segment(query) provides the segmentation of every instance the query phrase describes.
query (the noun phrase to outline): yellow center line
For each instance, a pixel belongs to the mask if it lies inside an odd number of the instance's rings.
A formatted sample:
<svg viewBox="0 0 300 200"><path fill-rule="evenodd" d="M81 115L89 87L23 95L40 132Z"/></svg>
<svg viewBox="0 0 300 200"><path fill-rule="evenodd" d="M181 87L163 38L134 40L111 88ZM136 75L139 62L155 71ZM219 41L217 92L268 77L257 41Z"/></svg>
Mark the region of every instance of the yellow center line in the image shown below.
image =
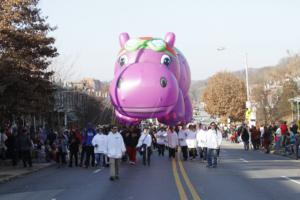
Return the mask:
<svg viewBox="0 0 300 200"><path fill-rule="evenodd" d="M184 179L190 191L190 193L191 193L194 200L201 200L201 199L196 191L189 178L183 166L181 159L178 159L179 168Z"/></svg>
<svg viewBox="0 0 300 200"><path fill-rule="evenodd" d="M179 175L177 171L177 168L175 159L172 159L172 163L173 173L177 189L179 193L180 199L181 200L186 200L188 199L183 187L183 186L180 180Z"/></svg>

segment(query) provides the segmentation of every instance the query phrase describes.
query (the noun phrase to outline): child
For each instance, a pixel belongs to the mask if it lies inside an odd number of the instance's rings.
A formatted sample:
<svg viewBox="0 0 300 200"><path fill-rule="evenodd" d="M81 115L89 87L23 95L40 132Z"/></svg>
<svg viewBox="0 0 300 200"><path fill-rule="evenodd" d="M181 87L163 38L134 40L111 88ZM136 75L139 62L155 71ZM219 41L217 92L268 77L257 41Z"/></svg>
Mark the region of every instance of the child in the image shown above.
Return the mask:
<svg viewBox="0 0 300 200"><path fill-rule="evenodd" d="M294 147L296 140L295 135L291 130L290 133L290 154L295 153Z"/></svg>

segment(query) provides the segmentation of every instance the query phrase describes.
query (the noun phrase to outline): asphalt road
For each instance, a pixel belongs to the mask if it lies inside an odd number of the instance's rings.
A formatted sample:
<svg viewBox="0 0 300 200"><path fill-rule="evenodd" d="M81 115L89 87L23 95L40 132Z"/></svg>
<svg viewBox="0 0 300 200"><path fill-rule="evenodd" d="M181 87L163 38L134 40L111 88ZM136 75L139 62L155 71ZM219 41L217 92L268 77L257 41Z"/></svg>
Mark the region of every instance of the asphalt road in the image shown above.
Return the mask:
<svg viewBox="0 0 300 200"><path fill-rule="evenodd" d="M0 184L0 200L93 200L124 200L157 199L174 200L178 199L207 200L241 200L285 200L300 199L300 162L276 155L267 155L259 151L253 151L245 152L239 144L223 144L219 166L216 169L206 168L206 164L198 160L183 162L169 160L167 157L158 157L156 151L153 157L151 166L142 166L140 162L137 166L131 166L127 164L122 164L119 181L112 182L108 180L109 176L109 169L99 170L95 168L86 169L78 168L61 168L51 167L4 184Z"/></svg>

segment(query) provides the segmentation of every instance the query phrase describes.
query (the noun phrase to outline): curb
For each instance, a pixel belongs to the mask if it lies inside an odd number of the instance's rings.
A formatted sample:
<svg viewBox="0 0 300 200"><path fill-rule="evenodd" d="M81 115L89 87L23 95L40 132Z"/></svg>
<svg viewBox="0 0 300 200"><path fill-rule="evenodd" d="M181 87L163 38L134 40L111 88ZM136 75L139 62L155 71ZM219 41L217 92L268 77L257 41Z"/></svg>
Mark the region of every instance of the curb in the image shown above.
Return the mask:
<svg viewBox="0 0 300 200"><path fill-rule="evenodd" d="M282 152L276 152L275 150L271 150L269 154L270 154L283 157L288 158L292 160L299 160L297 159L295 154L289 155L283 155ZM260 149L261 152L264 153L265 153L264 150Z"/></svg>
<svg viewBox="0 0 300 200"><path fill-rule="evenodd" d="M269 152L274 155L280 156L294 160L299 160L295 157L297 156L293 154L291 155L284 155L280 152L272 151L274 152Z"/></svg>
<svg viewBox="0 0 300 200"><path fill-rule="evenodd" d="M1 179L0 180L0 184L3 184L11 181L18 178L28 175L41 170L48 168L54 165L56 163L50 163L50 164L45 166L39 167L35 169L33 169L29 171L25 172L21 174L9 176L5 178Z"/></svg>

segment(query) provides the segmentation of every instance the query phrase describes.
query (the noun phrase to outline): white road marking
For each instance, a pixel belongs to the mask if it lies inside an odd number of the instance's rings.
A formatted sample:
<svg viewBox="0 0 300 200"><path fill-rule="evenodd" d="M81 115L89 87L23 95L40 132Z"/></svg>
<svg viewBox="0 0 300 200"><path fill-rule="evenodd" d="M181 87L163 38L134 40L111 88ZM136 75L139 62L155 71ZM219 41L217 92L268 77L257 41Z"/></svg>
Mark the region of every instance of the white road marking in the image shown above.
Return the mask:
<svg viewBox="0 0 300 200"><path fill-rule="evenodd" d="M240 158L240 160L246 163L250 162L242 158Z"/></svg>
<svg viewBox="0 0 300 200"><path fill-rule="evenodd" d="M284 178L290 181L300 185L300 182L292 179L286 176L281 176L281 178Z"/></svg>
<svg viewBox="0 0 300 200"><path fill-rule="evenodd" d="M94 174L98 173L103 169L98 169L93 172Z"/></svg>
<svg viewBox="0 0 300 200"><path fill-rule="evenodd" d="M247 162L260 163L277 163L275 164L282 163L299 163L299 161L297 160L252 160ZM226 159L229 160L236 160L243 161L243 159L242 158L238 159L232 158L231 154L230 156L225 155L230 158Z"/></svg>

